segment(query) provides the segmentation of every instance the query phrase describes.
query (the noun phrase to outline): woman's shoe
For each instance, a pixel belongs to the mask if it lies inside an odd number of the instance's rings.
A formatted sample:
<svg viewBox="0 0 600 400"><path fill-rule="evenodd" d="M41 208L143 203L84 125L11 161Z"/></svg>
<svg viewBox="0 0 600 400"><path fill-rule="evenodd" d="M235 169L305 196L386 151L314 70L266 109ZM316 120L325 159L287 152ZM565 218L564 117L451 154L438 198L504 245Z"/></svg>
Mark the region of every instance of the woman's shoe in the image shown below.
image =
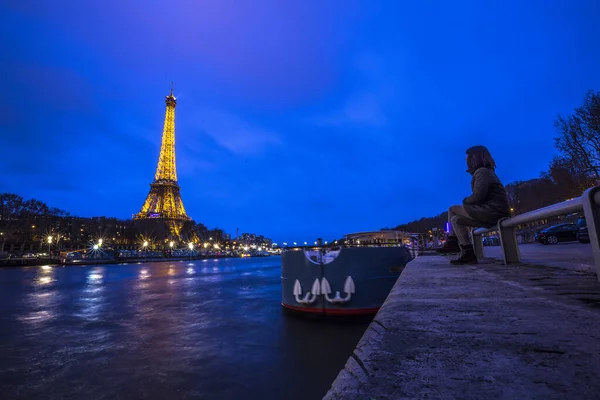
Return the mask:
<svg viewBox="0 0 600 400"><path fill-rule="evenodd" d="M444 246L439 249L435 250L439 254L455 254L460 252L461 250L459 246L458 240L456 236L448 236L448 237L444 245Z"/></svg>
<svg viewBox="0 0 600 400"><path fill-rule="evenodd" d="M478 264L478 260L474 252L472 243L467 245L461 245L461 251L458 259L449 262L453 265L461 265L474 264Z"/></svg>

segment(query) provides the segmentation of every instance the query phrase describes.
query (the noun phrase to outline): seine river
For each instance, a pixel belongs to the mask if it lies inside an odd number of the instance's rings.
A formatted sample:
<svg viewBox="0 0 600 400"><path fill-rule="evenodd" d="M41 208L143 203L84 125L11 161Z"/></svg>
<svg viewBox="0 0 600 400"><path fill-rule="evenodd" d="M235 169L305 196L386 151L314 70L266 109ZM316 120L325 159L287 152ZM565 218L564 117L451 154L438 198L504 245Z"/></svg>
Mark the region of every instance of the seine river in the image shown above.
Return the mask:
<svg viewBox="0 0 600 400"><path fill-rule="evenodd" d="M308 400L321 399L345 363L366 328L368 321L334 322L287 314L280 307L280 258L230 259L92 266L0 268L0 399L178 399L182 398Z"/></svg>

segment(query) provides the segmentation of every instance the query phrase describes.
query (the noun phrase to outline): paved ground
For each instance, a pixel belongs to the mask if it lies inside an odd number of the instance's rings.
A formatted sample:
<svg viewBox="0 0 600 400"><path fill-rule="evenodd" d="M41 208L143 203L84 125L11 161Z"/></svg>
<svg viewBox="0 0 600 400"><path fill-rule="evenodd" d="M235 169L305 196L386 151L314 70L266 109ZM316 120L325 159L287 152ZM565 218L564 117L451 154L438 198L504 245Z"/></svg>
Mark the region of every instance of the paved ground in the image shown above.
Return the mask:
<svg viewBox="0 0 600 400"><path fill-rule="evenodd" d="M541 264L561 268L595 272L591 247L590 244L584 244L576 242L569 242L567 243L560 243L556 245L528 244L520 246L521 256L523 263L532 264ZM500 246L491 246L489 247L484 247L484 256L502 259L502 255Z"/></svg>
<svg viewBox="0 0 600 400"><path fill-rule="evenodd" d="M410 263L404 271L384 305L366 332L324 399L330 400L343 399L586 399L598 398L600 391L600 309L600 284L595 274L582 270L534 265L505 266L501 263L491 261L475 266L452 267L444 257L424 256ZM524 258L552 258L545 248L524 246ZM564 246L565 251L578 252L577 247ZM561 251L558 245L549 251Z"/></svg>

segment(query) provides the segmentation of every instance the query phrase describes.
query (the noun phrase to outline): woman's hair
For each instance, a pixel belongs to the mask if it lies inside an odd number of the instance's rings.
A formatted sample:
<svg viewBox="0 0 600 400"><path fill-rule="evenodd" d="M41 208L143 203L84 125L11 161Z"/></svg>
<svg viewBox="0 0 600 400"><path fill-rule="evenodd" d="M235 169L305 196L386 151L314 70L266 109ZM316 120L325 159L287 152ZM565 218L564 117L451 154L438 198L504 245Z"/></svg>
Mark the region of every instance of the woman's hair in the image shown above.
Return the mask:
<svg viewBox="0 0 600 400"><path fill-rule="evenodd" d="M470 171L474 171L481 167L489 168L494 170L496 168L496 164L490 153L486 147L482 146L475 146L470 148L466 151L467 157L467 166Z"/></svg>

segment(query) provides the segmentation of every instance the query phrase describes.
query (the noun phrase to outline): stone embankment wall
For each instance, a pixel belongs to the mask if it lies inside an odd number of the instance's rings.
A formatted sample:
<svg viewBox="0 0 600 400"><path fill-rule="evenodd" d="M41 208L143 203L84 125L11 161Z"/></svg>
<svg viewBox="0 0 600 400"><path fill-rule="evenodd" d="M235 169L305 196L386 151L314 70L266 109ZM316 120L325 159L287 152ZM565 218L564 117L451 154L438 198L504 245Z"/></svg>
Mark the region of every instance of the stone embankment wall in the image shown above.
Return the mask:
<svg viewBox="0 0 600 400"><path fill-rule="evenodd" d="M426 398L431 399L534 399L598 398L600 391L600 287L595 273L531 265L506 266L492 262L475 266L450 266L444 257L433 256L419 258L408 264L382 308L369 327L324 399L358 399L365 400Z"/></svg>

